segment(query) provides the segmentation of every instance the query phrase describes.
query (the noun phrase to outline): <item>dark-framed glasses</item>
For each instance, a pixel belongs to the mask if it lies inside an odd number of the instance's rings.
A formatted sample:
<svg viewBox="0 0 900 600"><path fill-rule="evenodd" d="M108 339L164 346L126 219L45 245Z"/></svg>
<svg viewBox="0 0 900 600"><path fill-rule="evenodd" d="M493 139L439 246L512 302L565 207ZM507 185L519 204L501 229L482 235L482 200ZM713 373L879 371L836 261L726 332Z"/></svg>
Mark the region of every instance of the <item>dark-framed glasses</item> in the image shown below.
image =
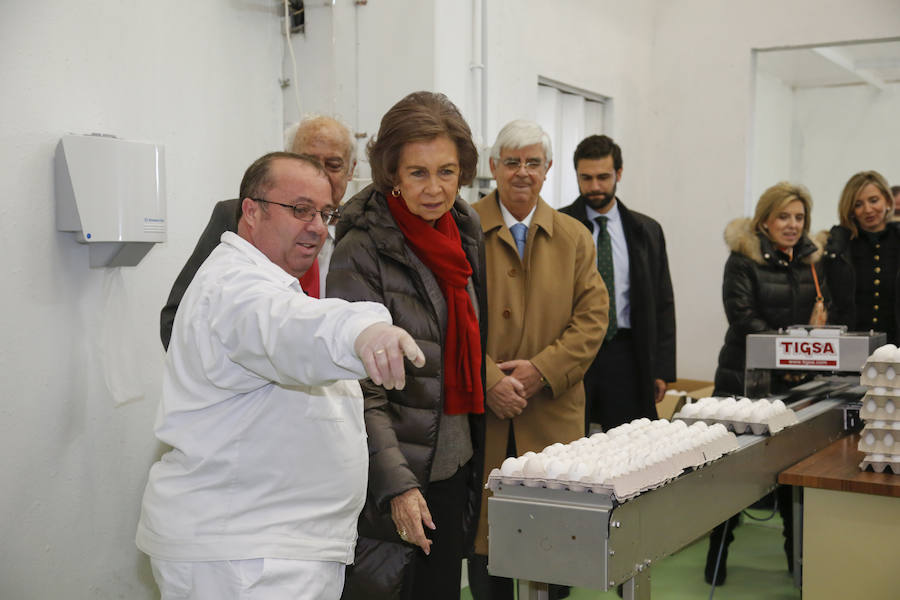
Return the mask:
<svg viewBox="0 0 900 600"><path fill-rule="evenodd" d="M275 202L259 198L251 198L253 201L270 204L292 209L294 217L304 222L311 222L314 220L316 213L319 213L323 222L326 226L334 224L340 219L340 210L333 208L325 208L321 210L317 210L311 204L302 203L294 205Z"/></svg>
<svg viewBox="0 0 900 600"><path fill-rule="evenodd" d="M524 166L527 172L536 172L540 170L543 164L543 159L529 158L524 161ZM511 171L517 171L522 167L523 161L519 158L511 158L502 159L501 161L505 168L509 169Z"/></svg>

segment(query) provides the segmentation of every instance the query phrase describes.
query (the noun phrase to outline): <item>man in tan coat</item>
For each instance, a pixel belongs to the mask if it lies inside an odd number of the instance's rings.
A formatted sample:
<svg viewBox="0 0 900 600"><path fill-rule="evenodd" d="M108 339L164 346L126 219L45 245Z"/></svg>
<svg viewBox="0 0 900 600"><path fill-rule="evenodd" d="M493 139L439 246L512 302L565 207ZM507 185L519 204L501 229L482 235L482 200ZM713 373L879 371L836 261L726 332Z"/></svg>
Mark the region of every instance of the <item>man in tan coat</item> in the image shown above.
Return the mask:
<svg viewBox="0 0 900 600"><path fill-rule="evenodd" d="M553 158L548 135L535 123L518 119L503 127L491 151L490 167L498 189L474 205L482 220L488 275L488 337L486 351L487 426L484 476L508 457L539 450L555 442L567 443L582 436L584 431L584 392L581 380L599 348L607 327L608 291L596 268L596 249L590 233L578 221L551 208L538 196ZM470 584L475 600L512 599L512 580L487 576L487 491L482 503L475 553L469 564Z"/></svg>

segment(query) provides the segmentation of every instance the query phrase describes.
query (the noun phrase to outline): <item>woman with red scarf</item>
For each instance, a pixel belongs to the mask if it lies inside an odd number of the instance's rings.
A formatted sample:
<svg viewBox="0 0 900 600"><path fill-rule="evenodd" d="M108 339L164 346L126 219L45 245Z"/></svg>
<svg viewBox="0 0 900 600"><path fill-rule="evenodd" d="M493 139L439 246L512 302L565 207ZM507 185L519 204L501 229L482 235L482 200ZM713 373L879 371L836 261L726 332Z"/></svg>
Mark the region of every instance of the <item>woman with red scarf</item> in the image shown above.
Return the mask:
<svg viewBox="0 0 900 600"><path fill-rule="evenodd" d="M456 107L442 94L418 91L400 100L383 117L377 137L367 147L374 183L355 195L342 210L326 286L327 296L380 302L390 310L394 323L410 332L426 355L426 365L418 370L407 363L407 383L403 390L387 390L367 380L362 382L370 460L367 503L360 517L355 562L345 586L343 598L459 598L461 563L473 540L479 512L484 426L483 345L486 328L478 322L486 312L484 251L479 217L458 195L459 186L469 184L475 175L477 154L469 128ZM398 360L402 357L382 356L381 360Z"/></svg>

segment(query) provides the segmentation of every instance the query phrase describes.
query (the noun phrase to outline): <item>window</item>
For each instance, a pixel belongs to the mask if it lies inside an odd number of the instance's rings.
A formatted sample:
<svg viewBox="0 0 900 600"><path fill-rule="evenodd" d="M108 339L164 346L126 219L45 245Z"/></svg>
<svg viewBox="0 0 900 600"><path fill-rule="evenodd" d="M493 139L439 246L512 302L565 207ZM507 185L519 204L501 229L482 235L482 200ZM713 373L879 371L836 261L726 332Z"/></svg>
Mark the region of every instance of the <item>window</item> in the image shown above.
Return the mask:
<svg viewBox="0 0 900 600"><path fill-rule="evenodd" d="M552 207L558 208L568 205L579 196L577 181L572 159L577 144L588 135L601 134L606 131L605 125L611 108L610 99L601 95L581 90L539 76L538 86L537 121L550 137L553 151L553 166L549 172L541 193L542 198Z"/></svg>

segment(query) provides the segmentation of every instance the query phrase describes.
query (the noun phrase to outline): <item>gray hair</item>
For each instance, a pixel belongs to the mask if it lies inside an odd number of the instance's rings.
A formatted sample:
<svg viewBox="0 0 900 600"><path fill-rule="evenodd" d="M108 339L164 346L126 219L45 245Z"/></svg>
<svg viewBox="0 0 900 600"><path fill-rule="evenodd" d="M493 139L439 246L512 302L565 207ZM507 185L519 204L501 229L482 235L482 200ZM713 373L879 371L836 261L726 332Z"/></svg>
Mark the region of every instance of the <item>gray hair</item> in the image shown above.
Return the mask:
<svg viewBox="0 0 900 600"><path fill-rule="evenodd" d="M345 140L346 146L349 150L348 155L348 169L353 165L356 160L357 151L356 144L349 128L344 122L336 118L330 116L317 114L310 114L305 116L299 123L295 123L287 127L284 132L284 147L286 151L292 151L297 134L302 129L312 128L317 129L324 127L333 127L340 131L341 135Z"/></svg>
<svg viewBox="0 0 900 600"><path fill-rule="evenodd" d="M501 129L491 150L491 159L499 160L502 148L518 149L539 143L542 144L545 159L549 165L552 160L552 150L550 136L535 122L522 119L518 119L510 122Z"/></svg>

